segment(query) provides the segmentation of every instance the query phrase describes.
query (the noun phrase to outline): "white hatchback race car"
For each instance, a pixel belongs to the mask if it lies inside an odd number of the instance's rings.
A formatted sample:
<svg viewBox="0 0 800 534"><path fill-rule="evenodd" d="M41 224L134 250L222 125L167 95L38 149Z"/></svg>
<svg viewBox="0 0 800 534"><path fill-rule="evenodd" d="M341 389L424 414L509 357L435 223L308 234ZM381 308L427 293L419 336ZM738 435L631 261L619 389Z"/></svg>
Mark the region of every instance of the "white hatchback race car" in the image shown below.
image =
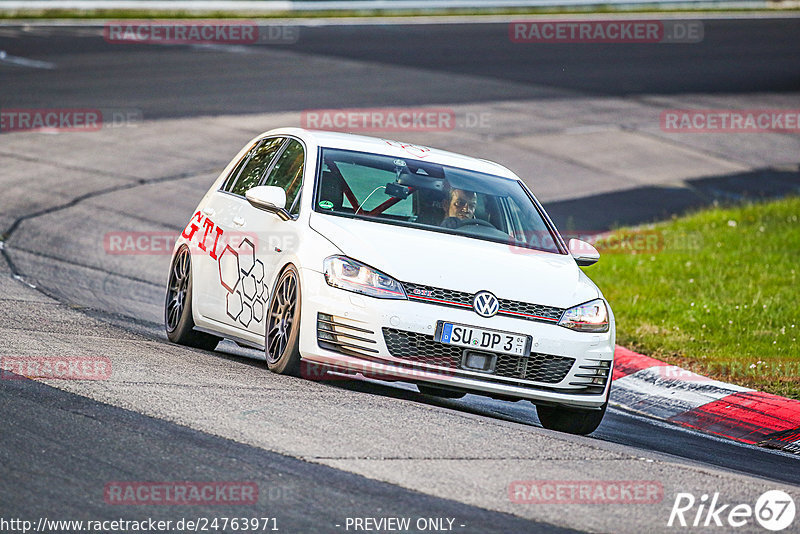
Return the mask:
<svg viewBox="0 0 800 534"><path fill-rule="evenodd" d="M615 344L613 312L597 287L578 267L596 262L600 254L589 244L573 239L566 245L537 199L521 179L499 164L406 143L339 133L285 128L268 131L248 143L214 182L180 236L173 252L165 305L165 327L171 342L212 350L222 338L264 349L269 369L279 373L316 377L331 372L411 382L424 394L455 398L471 393L503 399L532 401L545 428L586 435L598 427L608 403Z"/></svg>

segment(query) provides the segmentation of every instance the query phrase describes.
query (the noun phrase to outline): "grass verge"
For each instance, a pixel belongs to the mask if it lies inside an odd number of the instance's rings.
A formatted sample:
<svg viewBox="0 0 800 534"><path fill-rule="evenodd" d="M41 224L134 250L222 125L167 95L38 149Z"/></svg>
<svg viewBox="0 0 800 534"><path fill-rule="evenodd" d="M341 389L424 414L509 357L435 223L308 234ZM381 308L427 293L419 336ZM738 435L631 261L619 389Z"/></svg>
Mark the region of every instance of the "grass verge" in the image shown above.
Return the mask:
<svg viewBox="0 0 800 534"><path fill-rule="evenodd" d="M586 272L600 287L611 304L616 317L618 344L713 378L800 400L800 290L797 259L800 255L800 196L775 201L755 203L737 207L711 208L666 222L633 230L618 230L598 246L603 256L597 265Z"/></svg>

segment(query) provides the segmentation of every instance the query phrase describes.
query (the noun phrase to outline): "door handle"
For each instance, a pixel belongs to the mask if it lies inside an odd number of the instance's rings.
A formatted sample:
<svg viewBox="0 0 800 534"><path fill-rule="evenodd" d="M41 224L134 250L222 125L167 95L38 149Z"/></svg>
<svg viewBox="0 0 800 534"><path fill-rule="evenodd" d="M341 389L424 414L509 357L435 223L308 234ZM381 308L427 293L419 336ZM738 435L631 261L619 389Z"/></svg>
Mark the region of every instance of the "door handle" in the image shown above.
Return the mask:
<svg viewBox="0 0 800 534"><path fill-rule="evenodd" d="M214 209L210 207L207 207L202 210L202 212L203 214L209 217L213 216L215 215L215 211Z"/></svg>
<svg viewBox="0 0 800 534"><path fill-rule="evenodd" d="M239 226L240 227L245 225L246 223L245 219L244 219L241 217L235 217L232 222L235 226Z"/></svg>

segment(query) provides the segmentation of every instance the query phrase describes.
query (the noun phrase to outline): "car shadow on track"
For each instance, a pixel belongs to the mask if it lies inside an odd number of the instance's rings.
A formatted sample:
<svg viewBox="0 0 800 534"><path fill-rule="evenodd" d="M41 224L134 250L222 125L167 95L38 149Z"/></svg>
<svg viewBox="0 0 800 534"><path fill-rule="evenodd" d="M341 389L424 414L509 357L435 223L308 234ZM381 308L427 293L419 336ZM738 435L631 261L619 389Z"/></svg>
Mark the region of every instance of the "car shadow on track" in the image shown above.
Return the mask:
<svg viewBox="0 0 800 534"><path fill-rule="evenodd" d="M413 384L405 382L393 382L366 378L359 375L350 376L336 373L330 373L318 378L298 377L293 379L333 388L433 406L476 416L534 427L543 428L537 417L535 407L526 401L511 401L494 399L477 395L468 395L461 399L448 399L420 393ZM239 346L232 342L222 341L215 351L203 351L210 355L261 370L266 370L265 357L261 351Z"/></svg>
<svg viewBox="0 0 800 534"><path fill-rule="evenodd" d="M340 389L412 402L456 411L473 415L506 421L530 426L541 427L534 406L524 401L502 401L476 395L468 395L461 399L447 399L425 394L418 392L413 384L402 382L388 382L359 377L346 378L340 376L314 381L325 385ZM507 413L512 406L517 408L515 413ZM520 416L522 405L526 405L523 409L525 414Z"/></svg>

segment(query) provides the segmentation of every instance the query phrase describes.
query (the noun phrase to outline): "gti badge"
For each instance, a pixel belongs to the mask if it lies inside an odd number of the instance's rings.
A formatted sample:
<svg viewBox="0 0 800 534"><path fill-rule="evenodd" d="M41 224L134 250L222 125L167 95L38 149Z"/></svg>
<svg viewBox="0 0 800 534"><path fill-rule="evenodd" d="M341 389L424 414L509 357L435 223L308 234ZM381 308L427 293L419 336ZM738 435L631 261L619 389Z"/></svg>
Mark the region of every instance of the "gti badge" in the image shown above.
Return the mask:
<svg viewBox="0 0 800 534"><path fill-rule="evenodd" d="M473 308L481 317L493 317L499 310L499 301L493 294L487 291L480 291L475 296L473 300Z"/></svg>

